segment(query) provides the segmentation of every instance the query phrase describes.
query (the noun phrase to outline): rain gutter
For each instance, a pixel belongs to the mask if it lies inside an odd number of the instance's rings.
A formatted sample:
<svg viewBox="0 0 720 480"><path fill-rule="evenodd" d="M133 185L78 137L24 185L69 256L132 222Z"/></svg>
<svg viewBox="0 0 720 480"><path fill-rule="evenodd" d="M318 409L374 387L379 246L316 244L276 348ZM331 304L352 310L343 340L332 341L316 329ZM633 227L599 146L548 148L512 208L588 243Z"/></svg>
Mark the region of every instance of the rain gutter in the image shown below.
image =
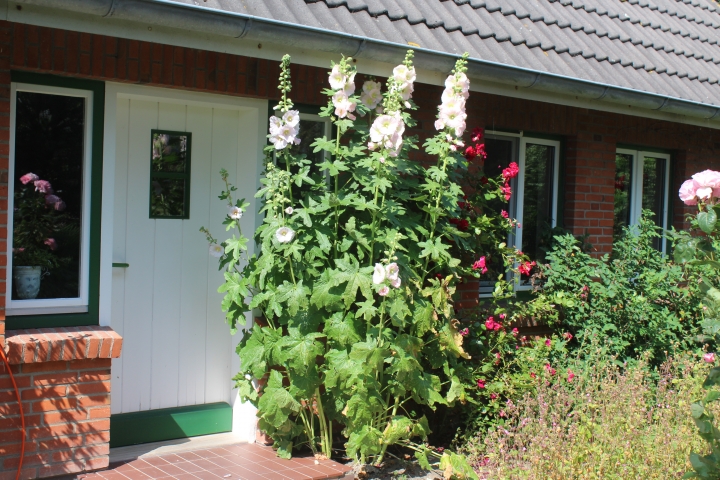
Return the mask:
<svg viewBox="0 0 720 480"><path fill-rule="evenodd" d="M267 43L300 46L304 49L345 55L390 63L400 63L409 47L415 51L415 63L424 69L446 73L451 70L459 55L416 47L308 26L169 0L15 0L19 3L135 22ZM473 79L578 98L708 120L720 120L720 107L689 100L545 72L470 57L468 65L468 75Z"/></svg>

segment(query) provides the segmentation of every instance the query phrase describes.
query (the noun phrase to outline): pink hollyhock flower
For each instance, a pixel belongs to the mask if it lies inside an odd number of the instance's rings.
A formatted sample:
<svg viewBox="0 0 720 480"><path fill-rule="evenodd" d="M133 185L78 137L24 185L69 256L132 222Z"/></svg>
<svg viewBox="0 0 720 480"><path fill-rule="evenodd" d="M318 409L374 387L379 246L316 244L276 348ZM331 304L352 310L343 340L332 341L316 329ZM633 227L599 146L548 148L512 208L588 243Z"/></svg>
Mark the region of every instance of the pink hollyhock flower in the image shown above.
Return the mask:
<svg viewBox="0 0 720 480"><path fill-rule="evenodd" d="M687 205L697 205L696 193L697 187L695 181L691 179L684 181L679 190L679 198Z"/></svg>
<svg viewBox="0 0 720 480"><path fill-rule="evenodd" d="M54 251L57 247L57 244L54 238L49 238L44 241L45 246L46 245L49 246L50 250Z"/></svg>
<svg viewBox="0 0 720 480"><path fill-rule="evenodd" d="M706 170L692 175L692 178L697 188L695 192L697 197L701 199L709 199L713 193L713 189L720 188L720 172L710 170Z"/></svg>
<svg viewBox="0 0 720 480"><path fill-rule="evenodd" d="M563 337L568 341L572 340L573 336L570 332L565 332L564 334L563 332Z"/></svg>
<svg viewBox="0 0 720 480"><path fill-rule="evenodd" d="M568 375L567 380L568 382L572 382L572 381L575 376L575 375L569 368L568 371Z"/></svg>
<svg viewBox="0 0 720 480"><path fill-rule="evenodd" d="M551 346L551 339L546 339L545 341L545 345L549 347Z"/></svg>
<svg viewBox="0 0 720 480"><path fill-rule="evenodd" d="M510 218L509 217L509 215L507 211L503 210L501 210L501 216L506 219Z"/></svg>
<svg viewBox="0 0 720 480"><path fill-rule="evenodd" d="M473 265L471 269L476 270L480 269L482 274L486 274L488 270L486 266L486 257L482 255Z"/></svg>
<svg viewBox="0 0 720 480"><path fill-rule="evenodd" d="M714 363L715 361L715 353L711 352L708 352L710 353L706 353L703 357L703 360L708 363Z"/></svg>
<svg viewBox="0 0 720 480"><path fill-rule="evenodd" d="M516 336L520 333L519 332L518 328L513 328L511 332L513 336L518 337Z"/></svg>
<svg viewBox="0 0 720 480"><path fill-rule="evenodd" d="M387 296L389 293L389 287L385 285L379 289L378 294L381 296Z"/></svg>
<svg viewBox="0 0 720 480"><path fill-rule="evenodd" d="M526 261L525 263L521 264L518 268L521 274L528 275L530 275L532 268L536 265L536 261L528 262Z"/></svg>
<svg viewBox="0 0 720 480"><path fill-rule="evenodd" d="M498 398L498 395L494 393L491 393L490 396L491 400L494 400Z"/></svg>
<svg viewBox="0 0 720 480"><path fill-rule="evenodd" d="M39 178L36 174L32 173L28 173L20 177L20 180L23 185L39 180Z"/></svg>
<svg viewBox="0 0 720 480"><path fill-rule="evenodd" d="M52 194L53 192L51 185L48 181L44 180L37 180L34 182L35 190L39 191L45 194Z"/></svg>

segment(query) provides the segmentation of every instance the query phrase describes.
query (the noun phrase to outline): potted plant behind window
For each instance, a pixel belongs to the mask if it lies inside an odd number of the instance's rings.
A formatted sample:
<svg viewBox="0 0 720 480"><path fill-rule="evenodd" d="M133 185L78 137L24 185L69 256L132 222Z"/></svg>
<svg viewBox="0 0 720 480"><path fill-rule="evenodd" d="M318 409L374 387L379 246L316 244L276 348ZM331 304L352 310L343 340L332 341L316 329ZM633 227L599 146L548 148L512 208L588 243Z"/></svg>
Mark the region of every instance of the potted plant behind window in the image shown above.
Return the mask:
<svg viewBox="0 0 720 480"><path fill-rule="evenodd" d="M53 191L51 184L32 173L28 173L19 178L22 186L15 191L13 226L13 282L18 299L34 299L39 295L41 277L60 264L60 259L55 253L57 244L53 236L62 217L61 212L65 210L65 204Z"/></svg>

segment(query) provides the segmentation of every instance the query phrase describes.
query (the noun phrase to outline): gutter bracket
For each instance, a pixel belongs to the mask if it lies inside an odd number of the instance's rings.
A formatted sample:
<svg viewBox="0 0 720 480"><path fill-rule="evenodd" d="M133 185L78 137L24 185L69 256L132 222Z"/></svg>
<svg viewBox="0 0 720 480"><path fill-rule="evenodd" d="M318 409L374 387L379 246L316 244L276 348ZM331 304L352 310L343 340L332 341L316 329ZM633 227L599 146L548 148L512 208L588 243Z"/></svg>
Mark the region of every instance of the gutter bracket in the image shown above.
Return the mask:
<svg viewBox="0 0 720 480"><path fill-rule="evenodd" d="M535 78L533 83L524 88L531 88L535 85L542 75L542 73L538 73Z"/></svg>
<svg viewBox="0 0 720 480"><path fill-rule="evenodd" d="M116 0L111 0L110 6L107 12L103 15L101 16L104 18L112 17L116 8Z"/></svg>
<svg viewBox="0 0 720 480"><path fill-rule="evenodd" d="M363 38L354 54L351 55L351 57L356 58L360 55L365 48L367 44L367 39Z"/></svg>
<svg viewBox="0 0 720 480"><path fill-rule="evenodd" d="M720 115L720 108L718 108L714 114L706 120L711 120Z"/></svg>
<svg viewBox="0 0 720 480"><path fill-rule="evenodd" d="M250 18L246 20L246 21L242 31L236 38L241 39L247 36L253 25L253 18Z"/></svg>
<svg viewBox="0 0 720 480"><path fill-rule="evenodd" d="M606 86L602 94L594 100L598 100L597 101L601 100L606 96L609 91L610 87L608 86Z"/></svg>
<svg viewBox="0 0 720 480"><path fill-rule="evenodd" d="M665 98L661 106L656 109L658 111L662 111L663 109L667 104L670 99L668 98L670 97L665 97Z"/></svg>

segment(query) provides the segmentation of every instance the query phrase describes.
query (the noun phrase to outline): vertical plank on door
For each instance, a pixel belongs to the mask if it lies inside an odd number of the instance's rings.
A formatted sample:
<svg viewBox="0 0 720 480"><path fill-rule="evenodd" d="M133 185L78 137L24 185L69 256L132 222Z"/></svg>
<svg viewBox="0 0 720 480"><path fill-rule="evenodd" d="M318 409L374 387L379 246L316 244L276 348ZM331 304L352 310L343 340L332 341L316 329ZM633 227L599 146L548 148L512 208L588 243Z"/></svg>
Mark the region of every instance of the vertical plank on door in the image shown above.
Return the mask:
<svg viewBox="0 0 720 480"><path fill-rule="evenodd" d="M152 391L150 409L178 407L178 376L180 300L180 294L182 271L181 258L183 246L183 219L155 219L154 258L152 329L153 346L152 351ZM158 110L158 128L163 130L186 131L186 106L181 104L160 102ZM150 132L147 132L146 146L148 151L146 168L149 176L150 168Z"/></svg>
<svg viewBox="0 0 720 480"><path fill-rule="evenodd" d="M114 176L115 182L114 213L113 262L125 262L126 203L127 199L127 171L129 136L129 99L118 98L116 109L116 159ZM111 310L112 326L121 336L125 337L124 312L125 269L115 268L112 272L112 303ZM124 357L112 360L112 391L117 400L111 403L111 413L121 413L122 409L122 393L123 365Z"/></svg>
<svg viewBox="0 0 720 480"><path fill-rule="evenodd" d="M222 225L209 222L209 210L222 208L222 204L210 189L210 177L219 174L212 170L211 158L212 150L212 108L189 105L187 112L187 131L192 132L190 218L183 222L182 236L183 240L181 257L182 267L182 284L180 288L179 353L178 363L180 370L178 394L179 405L205 404L206 358L206 331L208 319L207 311L208 271L209 266L217 270L215 259L210 257L206 238L199 230L201 226L207 227L216 235L223 231Z"/></svg>
<svg viewBox="0 0 720 480"><path fill-rule="evenodd" d="M220 304L222 297L216 290L223 281L223 277L211 261L208 266L208 283L207 296L208 300L207 315L206 360L207 369L206 376L206 403L230 400L231 383L230 360L230 348L231 338ZM217 109L213 110L212 153L212 161L211 172L219 172L222 167L227 170L231 179L236 178L238 157L237 134L239 126L239 111ZM208 194L211 201L208 223L214 227L220 226L227 214L227 209L217 201L217 196L225 186L218 175L211 175L210 190ZM230 236L230 232L219 232L217 239L221 241Z"/></svg>
<svg viewBox="0 0 720 480"><path fill-rule="evenodd" d="M127 199L126 262L130 264L125 274L125 300L124 304L125 328L122 400L122 411L127 412L151 409L150 403L152 386L152 328L155 230L154 220L149 220L149 186L150 130L157 127L158 111L158 102L131 99L129 105L130 109L128 164L127 174L129 195Z"/></svg>

